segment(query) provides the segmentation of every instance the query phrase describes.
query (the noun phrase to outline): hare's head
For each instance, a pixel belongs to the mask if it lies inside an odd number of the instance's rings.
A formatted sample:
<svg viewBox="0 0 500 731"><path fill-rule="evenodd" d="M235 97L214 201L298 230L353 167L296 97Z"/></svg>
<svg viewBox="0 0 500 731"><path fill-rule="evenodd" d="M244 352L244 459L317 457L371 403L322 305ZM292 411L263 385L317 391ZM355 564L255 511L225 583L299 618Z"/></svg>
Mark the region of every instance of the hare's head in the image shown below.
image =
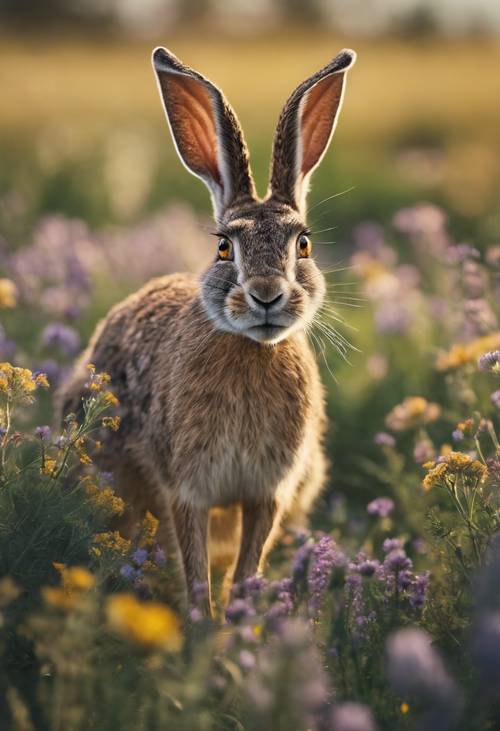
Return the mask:
<svg viewBox="0 0 500 731"><path fill-rule="evenodd" d="M214 260L202 279L202 301L206 311L218 328L265 343L275 343L311 323L323 299L325 288L324 277L311 256L312 246L307 228L305 201L310 175L322 158L331 139L342 103L346 72L355 61L354 51L344 50L325 67L297 87L283 108L275 135L269 191L263 201L257 197L249 165L248 152L238 120L220 90L198 73L182 64L174 55L162 48L154 50L153 60L168 121L178 153L188 170L203 180L211 192L217 229Z"/></svg>

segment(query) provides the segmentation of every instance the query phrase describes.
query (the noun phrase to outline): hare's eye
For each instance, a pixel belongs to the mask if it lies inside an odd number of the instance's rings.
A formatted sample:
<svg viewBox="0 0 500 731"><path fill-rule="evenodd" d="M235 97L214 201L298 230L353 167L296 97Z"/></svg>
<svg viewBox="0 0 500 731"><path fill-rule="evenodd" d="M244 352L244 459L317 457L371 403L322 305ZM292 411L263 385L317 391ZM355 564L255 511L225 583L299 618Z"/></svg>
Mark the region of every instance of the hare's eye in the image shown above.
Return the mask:
<svg viewBox="0 0 500 731"><path fill-rule="evenodd" d="M297 240L297 253L300 258L306 258L310 257L312 250L312 243L308 236L302 233Z"/></svg>
<svg viewBox="0 0 500 731"><path fill-rule="evenodd" d="M226 238L220 238L218 245L218 250L219 258L225 260L231 260L233 257L233 249L232 244L230 240Z"/></svg>

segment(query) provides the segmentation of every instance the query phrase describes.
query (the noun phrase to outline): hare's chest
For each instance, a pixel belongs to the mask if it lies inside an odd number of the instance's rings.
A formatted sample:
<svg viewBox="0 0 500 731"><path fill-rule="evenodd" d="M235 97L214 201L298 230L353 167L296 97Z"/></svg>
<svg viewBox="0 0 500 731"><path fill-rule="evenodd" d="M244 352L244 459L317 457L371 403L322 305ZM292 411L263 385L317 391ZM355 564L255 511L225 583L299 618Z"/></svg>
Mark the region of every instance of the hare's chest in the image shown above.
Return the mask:
<svg viewBox="0 0 500 731"><path fill-rule="evenodd" d="M289 477L296 472L305 446L309 409L303 374L271 372L237 382L223 379L215 379L201 393L193 394L182 407L185 417L179 416L174 433L173 474L178 476L184 498L206 501L207 505L221 505L240 500L265 497L280 490Z"/></svg>

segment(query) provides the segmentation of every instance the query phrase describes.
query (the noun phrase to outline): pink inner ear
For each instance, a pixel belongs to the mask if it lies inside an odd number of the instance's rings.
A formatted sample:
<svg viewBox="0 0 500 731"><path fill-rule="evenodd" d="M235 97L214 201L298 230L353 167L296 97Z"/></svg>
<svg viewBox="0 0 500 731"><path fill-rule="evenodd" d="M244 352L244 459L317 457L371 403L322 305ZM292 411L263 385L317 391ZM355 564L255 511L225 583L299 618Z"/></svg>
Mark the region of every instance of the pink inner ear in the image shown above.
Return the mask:
<svg viewBox="0 0 500 731"><path fill-rule="evenodd" d="M332 74L315 85L308 93L304 103L300 124L302 147L301 173L305 176L318 163L329 141L330 137L341 98L344 74Z"/></svg>
<svg viewBox="0 0 500 731"><path fill-rule="evenodd" d="M172 74L165 74L161 81L174 135L180 152L186 163L194 172L206 177L208 175L222 186L217 157L217 138L215 117L209 92L200 81L182 75Z"/></svg>

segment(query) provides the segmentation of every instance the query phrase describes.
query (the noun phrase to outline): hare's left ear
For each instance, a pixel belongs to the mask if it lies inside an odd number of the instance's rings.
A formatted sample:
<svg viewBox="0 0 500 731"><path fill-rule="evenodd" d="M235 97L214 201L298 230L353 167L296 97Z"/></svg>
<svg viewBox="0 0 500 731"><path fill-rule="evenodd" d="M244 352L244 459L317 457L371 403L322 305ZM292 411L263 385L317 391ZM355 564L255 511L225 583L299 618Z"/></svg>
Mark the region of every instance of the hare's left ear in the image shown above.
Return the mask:
<svg viewBox="0 0 500 731"><path fill-rule="evenodd" d="M238 201L255 195L254 185L249 166L248 151L239 123L234 112L219 89L199 73L185 65L169 51L163 48L156 48L153 53L153 63L167 118L179 156L189 171L204 181L211 193L216 218L220 217L224 209Z"/></svg>
<svg viewBox="0 0 500 731"><path fill-rule="evenodd" d="M275 198L287 203L304 215L305 209L305 198L307 193L309 176L319 163L326 151L334 131L342 103L346 72L355 63L356 55L354 51L346 49L342 51L325 67L299 85L288 100L283 109L278 122L274 141L270 188L270 194Z"/></svg>

